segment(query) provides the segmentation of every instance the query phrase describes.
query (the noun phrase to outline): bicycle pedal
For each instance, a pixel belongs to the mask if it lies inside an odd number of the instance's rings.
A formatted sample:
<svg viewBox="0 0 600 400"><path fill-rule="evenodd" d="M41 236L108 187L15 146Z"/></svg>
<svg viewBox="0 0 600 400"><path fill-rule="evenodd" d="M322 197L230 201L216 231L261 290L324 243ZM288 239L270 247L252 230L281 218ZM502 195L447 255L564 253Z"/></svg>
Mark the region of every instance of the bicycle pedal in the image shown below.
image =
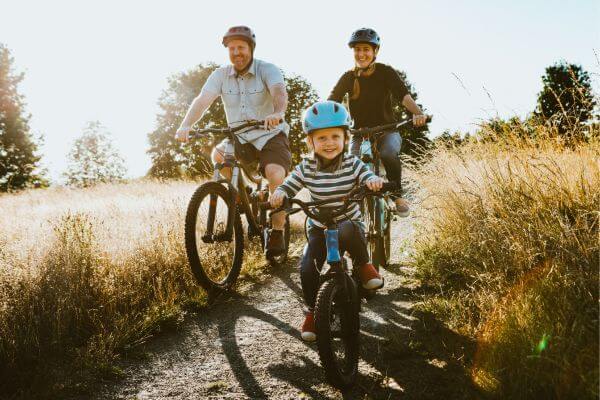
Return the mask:
<svg viewBox="0 0 600 400"><path fill-rule="evenodd" d="M225 233L221 233L213 236L214 242L231 242L232 240L232 235L230 234Z"/></svg>
<svg viewBox="0 0 600 400"><path fill-rule="evenodd" d="M214 240L213 235L203 235L201 238L201 240L205 243L209 244L214 242Z"/></svg>

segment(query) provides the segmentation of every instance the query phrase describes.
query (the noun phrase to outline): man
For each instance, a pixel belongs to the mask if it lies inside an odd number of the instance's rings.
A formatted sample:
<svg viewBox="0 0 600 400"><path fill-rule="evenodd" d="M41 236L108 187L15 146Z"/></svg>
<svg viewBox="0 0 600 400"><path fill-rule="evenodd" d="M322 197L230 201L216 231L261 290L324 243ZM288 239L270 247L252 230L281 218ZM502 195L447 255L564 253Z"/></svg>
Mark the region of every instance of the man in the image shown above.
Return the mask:
<svg viewBox="0 0 600 400"><path fill-rule="evenodd" d="M249 120L265 120L264 128L244 131L238 135L244 147L244 157L241 161L247 163L258 160L261 174L267 179L270 192L274 191L284 180L291 166L291 153L288 140L289 126L284 120L285 111L287 106L287 93L282 73L275 65L254 58L254 50L256 45L255 34L247 26L233 26L225 34L221 43L228 49L231 65L218 68L209 76L200 93L193 101L175 136L177 140L186 142L192 126L196 123L219 95L223 101L228 125L234 126ZM285 219L285 213L277 213L272 216L272 228L266 250L268 256L274 256L282 253L285 249L283 234ZM223 162L225 152L231 144L227 138L215 147L212 153L212 162ZM222 174L229 177L231 171L223 169Z"/></svg>

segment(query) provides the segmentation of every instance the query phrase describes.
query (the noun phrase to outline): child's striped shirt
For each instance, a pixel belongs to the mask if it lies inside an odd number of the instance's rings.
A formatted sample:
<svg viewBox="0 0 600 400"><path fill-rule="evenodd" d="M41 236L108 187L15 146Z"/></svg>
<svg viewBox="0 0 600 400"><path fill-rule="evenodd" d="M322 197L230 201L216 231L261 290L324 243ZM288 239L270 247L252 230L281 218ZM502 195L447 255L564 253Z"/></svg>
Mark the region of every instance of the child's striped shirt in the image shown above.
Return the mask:
<svg viewBox="0 0 600 400"><path fill-rule="evenodd" d="M333 172L327 172L317 169L317 161L313 158L306 158L300 163L277 189L284 191L289 198L293 198L302 188L306 188L310 191L311 201L324 200L347 194L358 185L364 184L375 175L364 163L355 156L350 154L345 154L339 169ZM336 218L336 222L348 219L356 221L361 221L361 213L358 203L353 203L348 209L347 213ZM344 202L334 202L323 207L340 207ZM309 221L318 227L325 228L322 224L317 221Z"/></svg>

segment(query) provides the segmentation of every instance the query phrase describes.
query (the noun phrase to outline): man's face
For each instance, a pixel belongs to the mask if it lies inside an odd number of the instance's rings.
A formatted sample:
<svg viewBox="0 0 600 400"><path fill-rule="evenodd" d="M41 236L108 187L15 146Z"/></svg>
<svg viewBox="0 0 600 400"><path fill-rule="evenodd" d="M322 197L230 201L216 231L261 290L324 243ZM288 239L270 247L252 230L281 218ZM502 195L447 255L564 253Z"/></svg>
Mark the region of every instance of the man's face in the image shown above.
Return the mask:
<svg viewBox="0 0 600 400"><path fill-rule="evenodd" d="M246 41L239 39L231 39L227 44L229 55L230 60L234 67L238 71L243 71L247 67L250 62L252 57L252 53L250 45Z"/></svg>

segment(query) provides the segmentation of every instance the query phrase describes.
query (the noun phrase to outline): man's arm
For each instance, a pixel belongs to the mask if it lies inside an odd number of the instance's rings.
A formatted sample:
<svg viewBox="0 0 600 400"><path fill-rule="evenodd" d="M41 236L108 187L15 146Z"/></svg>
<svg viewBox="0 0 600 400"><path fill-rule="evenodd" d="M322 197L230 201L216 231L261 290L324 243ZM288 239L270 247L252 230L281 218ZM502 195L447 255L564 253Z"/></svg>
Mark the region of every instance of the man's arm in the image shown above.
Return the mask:
<svg viewBox="0 0 600 400"><path fill-rule="evenodd" d="M416 103L410 94L406 94L402 100L402 104L413 116L413 124L417 127L425 125L427 117L423 113L419 106Z"/></svg>
<svg viewBox="0 0 600 400"><path fill-rule="evenodd" d="M176 138L177 140L186 142L188 139L188 135L191 128L201 117L219 95L208 91L202 91L193 101L188 110L176 133Z"/></svg>
<svg viewBox="0 0 600 400"><path fill-rule="evenodd" d="M273 129L284 119L285 113L287 106L288 100L288 96L287 91L283 83L277 83L270 87L269 91L273 99L274 113L266 117L265 118L265 129Z"/></svg>

